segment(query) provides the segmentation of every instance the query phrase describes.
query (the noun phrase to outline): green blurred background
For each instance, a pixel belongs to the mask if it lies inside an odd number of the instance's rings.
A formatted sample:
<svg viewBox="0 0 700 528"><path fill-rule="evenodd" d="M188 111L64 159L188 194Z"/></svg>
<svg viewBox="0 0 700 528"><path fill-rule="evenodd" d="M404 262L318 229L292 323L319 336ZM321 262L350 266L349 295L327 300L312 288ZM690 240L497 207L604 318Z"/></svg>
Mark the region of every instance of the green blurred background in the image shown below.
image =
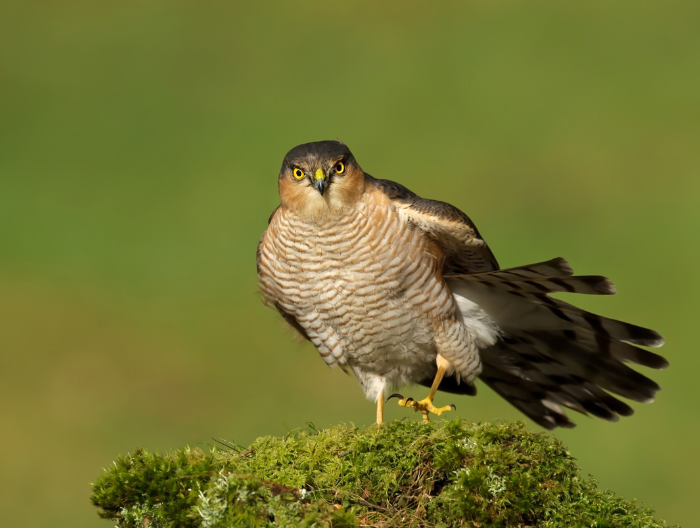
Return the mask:
<svg viewBox="0 0 700 528"><path fill-rule="evenodd" d="M609 275L618 286L618 297L579 299L582 306L657 329L667 337L668 371L650 373L664 388L654 405L635 404L636 416L613 424L576 415L577 429L556 433L600 484L656 508L659 516L687 526L697 525L700 424L698 420L700 359L691 335L697 329L700 181L700 3L696 1L479 2L274 2L71 0L37 2L5 0L0 4L0 504L3 526L105 527L89 503L90 484L116 456L140 446L159 451L188 444L206 447L216 436L246 444L259 435L284 433L312 421L318 428L346 421L369 426L375 414L353 378L327 368L310 345L300 343L256 294L255 248L277 199L276 177L284 153L297 143L342 138L370 174L399 181L423 196L449 201L471 215L504 267L566 256L580 273ZM483 385L477 398L442 396L457 404L461 416L474 421L523 417ZM389 405L388 419L404 417L406 411Z"/></svg>

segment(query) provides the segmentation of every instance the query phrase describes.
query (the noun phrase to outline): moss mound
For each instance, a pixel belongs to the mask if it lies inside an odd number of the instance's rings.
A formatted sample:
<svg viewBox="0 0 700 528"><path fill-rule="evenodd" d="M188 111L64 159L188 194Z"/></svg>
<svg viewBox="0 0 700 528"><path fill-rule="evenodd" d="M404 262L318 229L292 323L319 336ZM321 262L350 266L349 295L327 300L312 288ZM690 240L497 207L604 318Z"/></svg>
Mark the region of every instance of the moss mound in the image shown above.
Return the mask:
<svg viewBox="0 0 700 528"><path fill-rule="evenodd" d="M198 449L184 448L165 455L151 454L142 449L118 459L93 486L93 501L101 517L116 520L119 527L152 527L314 526L319 527L393 526L602 527L663 527L667 523L653 519L652 511L597 488L594 479L581 477L571 455L554 437L528 432L522 423L471 424L464 422L421 423L405 420L362 429L346 426L290 433L284 438L261 437L249 447L212 448L208 454Z"/></svg>

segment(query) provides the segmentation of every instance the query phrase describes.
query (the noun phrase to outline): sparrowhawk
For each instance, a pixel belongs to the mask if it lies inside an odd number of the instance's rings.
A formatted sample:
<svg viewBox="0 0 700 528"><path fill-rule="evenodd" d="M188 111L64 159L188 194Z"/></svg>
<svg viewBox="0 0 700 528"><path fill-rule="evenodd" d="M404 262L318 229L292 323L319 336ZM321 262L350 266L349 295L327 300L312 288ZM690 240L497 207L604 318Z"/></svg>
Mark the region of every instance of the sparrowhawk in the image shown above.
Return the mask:
<svg viewBox="0 0 700 528"><path fill-rule="evenodd" d="M660 369L668 365L663 357L636 346L660 347L664 342L658 332L590 313L547 294L558 292L605 295L616 293L613 284L602 276L577 276L564 258L502 270L471 219L450 204L422 198L396 182L374 178L363 171L346 145L337 141L323 141L299 145L286 154L278 179L281 205L274 211L258 246L257 263L260 286L265 302L275 307L286 321L314 345L328 366L336 365L355 374L368 398L377 403L377 423L381 423L387 389L415 382L431 388L428 397L419 401L398 395L400 405L419 411L427 421L431 412L439 415L455 406L433 407L435 391L474 395L477 377L526 415L545 428L572 427L564 407L612 421L633 413L633 409L610 393L640 402L651 402L660 386L624 363Z"/></svg>

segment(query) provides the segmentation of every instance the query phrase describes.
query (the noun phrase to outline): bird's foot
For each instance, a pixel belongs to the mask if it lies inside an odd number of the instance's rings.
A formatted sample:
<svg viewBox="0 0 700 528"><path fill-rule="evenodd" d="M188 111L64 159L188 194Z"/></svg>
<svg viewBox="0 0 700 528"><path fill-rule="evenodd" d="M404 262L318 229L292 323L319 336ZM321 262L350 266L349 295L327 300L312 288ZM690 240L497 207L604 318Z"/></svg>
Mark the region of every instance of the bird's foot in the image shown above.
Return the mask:
<svg viewBox="0 0 700 528"><path fill-rule="evenodd" d="M432 413L439 416L444 412L456 409L456 405L452 404L442 407L437 407L433 406L431 397L426 397L425 399L418 401L410 397L405 398L400 394L396 393L388 397L386 401L392 398L399 398L398 402L399 406L413 408L415 412L421 412L424 421L428 422L430 421L429 414Z"/></svg>

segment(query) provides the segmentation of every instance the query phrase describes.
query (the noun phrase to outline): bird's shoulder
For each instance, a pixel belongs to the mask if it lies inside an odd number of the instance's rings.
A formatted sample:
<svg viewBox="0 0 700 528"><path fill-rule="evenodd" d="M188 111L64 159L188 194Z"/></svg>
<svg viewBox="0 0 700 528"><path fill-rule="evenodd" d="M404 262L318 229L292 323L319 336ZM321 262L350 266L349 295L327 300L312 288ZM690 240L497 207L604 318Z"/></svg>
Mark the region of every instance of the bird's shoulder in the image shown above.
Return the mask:
<svg viewBox="0 0 700 528"><path fill-rule="evenodd" d="M272 221L275 216L281 209L281 205L278 205L273 211L270 215L268 219L268 225L272 223Z"/></svg>
<svg viewBox="0 0 700 528"><path fill-rule="evenodd" d="M405 218L409 224L426 232L439 246L445 255L444 272L450 274L464 274L497 270L498 264L493 254L481 236L476 226L466 214L456 207L446 202L422 198L404 186L394 181L376 178L366 174L366 183L371 189L382 193Z"/></svg>
<svg viewBox="0 0 700 528"><path fill-rule="evenodd" d="M456 207L448 203L440 201L422 198L404 186L394 181L382 179L378 179L366 174L367 182L372 186L384 193L388 198L397 203L409 207L414 213L432 217L444 222L454 222L474 232L476 236L480 236L475 225L467 215Z"/></svg>
<svg viewBox="0 0 700 528"><path fill-rule="evenodd" d="M256 251L256 263L257 273L260 278L264 275L263 253L263 249L266 243L269 243L270 237L275 237L274 228L272 224L274 218L281 211L281 206L277 206L270 215L268 219L268 228L263 233L259 240Z"/></svg>

